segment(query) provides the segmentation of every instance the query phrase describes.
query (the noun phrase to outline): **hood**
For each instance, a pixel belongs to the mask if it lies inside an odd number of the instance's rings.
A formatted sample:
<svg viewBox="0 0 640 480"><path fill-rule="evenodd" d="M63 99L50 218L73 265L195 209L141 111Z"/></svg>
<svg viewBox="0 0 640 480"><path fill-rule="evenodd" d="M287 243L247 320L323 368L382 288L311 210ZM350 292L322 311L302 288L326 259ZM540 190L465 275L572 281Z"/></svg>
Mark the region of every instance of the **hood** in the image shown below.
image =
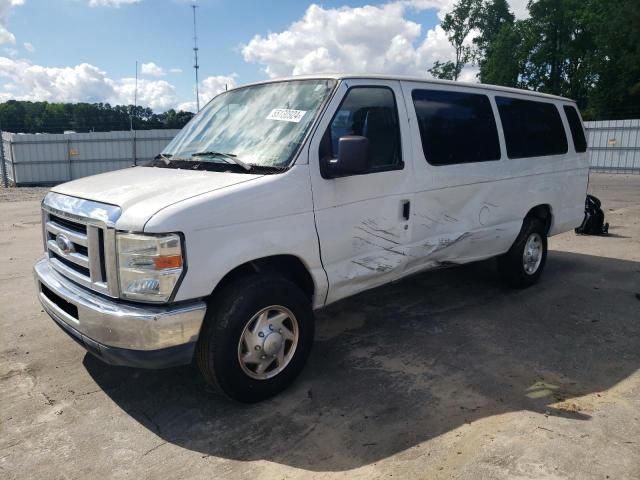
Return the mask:
<svg viewBox="0 0 640 480"><path fill-rule="evenodd" d="M161 209L189 198L260 178L262 175L240 173L200 171L149 167L134 167L83 178L56 186L52 191L62 194L114 205L121 207L123 212L117 224L119 229L141 230L147 220Z"/></svg>

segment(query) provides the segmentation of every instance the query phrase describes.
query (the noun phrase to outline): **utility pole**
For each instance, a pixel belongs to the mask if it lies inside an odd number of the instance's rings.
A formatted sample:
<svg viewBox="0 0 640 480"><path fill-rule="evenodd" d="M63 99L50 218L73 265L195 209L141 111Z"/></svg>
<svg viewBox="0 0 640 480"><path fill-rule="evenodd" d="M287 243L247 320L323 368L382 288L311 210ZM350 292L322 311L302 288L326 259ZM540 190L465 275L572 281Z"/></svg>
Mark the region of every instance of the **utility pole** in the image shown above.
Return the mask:
<svg viewBox="0 0 640 480"><path fill-rule="evenodd" d="M197 36L196 23L196 11L197 5L192 3L193 15L193 20L194 42L194 49L193 47L195 62L194 67L195 73L196 93L196 97L197 113L200 109L199 98L199 81L198 77L199 73L198 54Z"/></svg>
<svg viewBox="0 0 640 480"><path fill-rule="evenodd" d="M137 107L137 100L138 80L138 62L136 59L135 66L135 80L134 99L134 112Z"/></svg>
<svg viewBox="0 0 640 480"><path fill-rule="evenodd" d="M133 131L133 116L137 107L137 100L138 78L138 62L136 59L135 66L135 77L134 98L134 108L130 115L130 130Z"/></svg>
<svg viewBox="0 0 640 480"><path fill-rule="evenodd" d="M132 141L132 150L133 164L137 166L137 162L136 133L133 129L133 115L132 115L131 119ZM138 62L136 59L136 63L134 95L134 105L133 114L136 113L137 107L137 100L138 78Z"/></svg>

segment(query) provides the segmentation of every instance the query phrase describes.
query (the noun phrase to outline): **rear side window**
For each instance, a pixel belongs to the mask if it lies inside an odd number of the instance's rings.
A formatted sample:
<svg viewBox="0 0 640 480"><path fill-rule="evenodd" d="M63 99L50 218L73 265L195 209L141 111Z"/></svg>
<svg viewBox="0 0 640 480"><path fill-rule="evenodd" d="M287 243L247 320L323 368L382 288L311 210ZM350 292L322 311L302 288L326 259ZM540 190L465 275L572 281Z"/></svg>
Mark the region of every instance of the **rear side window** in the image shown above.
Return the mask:
<svg viewBox="0 0 640 480"><path fill-rule="evenodd" d="M587 148L587 144L584 131L579 116L575 107L569 106L564 106L564 110L568 121L573 141L576 152L585 152Z"/></svg>
<svg viewBox="0 0 640 480"><path fill-rule="evenodd" d="M499 160L501 155L495 119L489 99L486 95L440 90L413 90L412 97L418 123L424 154L427 162L433 165L449 165L453 164Z"/></svg>
<svg viewBox="0 0 640 480"><path fill-rule="evenodd" d="M562 154L567 153L568 149L567 139L559 112L555 105L550 103L504 97L495 97L498 108L505 137L507 151L509 158L522 158Z"/></svg>

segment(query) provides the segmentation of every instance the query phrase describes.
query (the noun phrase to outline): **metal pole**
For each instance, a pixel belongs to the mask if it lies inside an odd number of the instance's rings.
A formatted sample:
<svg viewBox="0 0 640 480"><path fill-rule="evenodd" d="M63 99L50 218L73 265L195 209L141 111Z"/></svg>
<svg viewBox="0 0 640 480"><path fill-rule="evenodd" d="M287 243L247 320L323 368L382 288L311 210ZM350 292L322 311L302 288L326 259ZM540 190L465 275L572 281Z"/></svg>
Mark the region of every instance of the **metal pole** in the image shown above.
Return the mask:
<svg viewBox="0 0 640 480"><path fill-rule="evenodd" d="M0 122L0 162L2 178L4 188L8 188L8 182L6 168L4 150L4 140L2 128Z"/></svg>
<svg viewBox="0 0 640 480"><path fill-rule="evenodd" d="M133 131L133 116L135 112L137 105L137 99L138 77L138 62L136 59L135 76L134 98L134 108L132 112L130 114L130 130Z"/></svg>
<svg viewBox="0 0 640 480"><path fill-rule="evenodd" d="M68 181L69 181L73 180L72 175L71 155L70 148L70 140L68 137L66 140L66 158L68 173Z"/></svg>
<svg viewBox="0 0 640 480"><path fill-rule="evenodd" d="M15 156L14 147L14 143L11 138L9 142L10 152L12 170L12 174L13 186L17 186L17 179L15 165Z"/></svg>
<svg viewBox="0 0 640 480"><path fill-rule="evenodd" d="M192 6L193 12L193 18L194 40L194 49L193 47L195 62L194 68L195 70L196 93L196 97L197 113L200 109L199 96L199 84L198 73L199 69L198 58L197 34L196 25L196 11L197 5L193 4Z"/></svg>
<svg viewBox="0 0 640 480"><path fill-rule="evenodd" d="M133 162L134 166L137 165L137 161L136 156L137 156L136 147L136 132L132 127L132 152ZM134 94L134 114L137 109L137 99L138 77L138 62L136 59L135 85Z"/></svg>
<svg viewBox="0 0 640 480"><path fill-rule="evenodd" d="M132 146L133 152L132 150L133 158L133 165L136 166L137 164L137 132L134 130L132 133L133 137L132 138Z"/></svg>
<svg viewBox="0 0 640 480"><path fill-rule="evenodd" d="M136 59L135 74L135 80L134 99L134 113L137 106L137 99L138 79L138 62Z"/></svg>

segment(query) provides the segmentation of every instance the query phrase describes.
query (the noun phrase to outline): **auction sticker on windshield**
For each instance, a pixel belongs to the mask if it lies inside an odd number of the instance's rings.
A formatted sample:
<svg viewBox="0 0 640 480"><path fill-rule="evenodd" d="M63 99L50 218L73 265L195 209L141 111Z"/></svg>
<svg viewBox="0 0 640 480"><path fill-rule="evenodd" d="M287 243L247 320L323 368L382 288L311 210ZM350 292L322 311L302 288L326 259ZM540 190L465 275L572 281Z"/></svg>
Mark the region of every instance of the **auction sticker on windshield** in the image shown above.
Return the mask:
<svg viewBox="0 0 640 480"><path fill-rule="evenodd" d="M289 109L273 109L265 119L292 122L296 123L300 122L306 111Z"/></svg>

